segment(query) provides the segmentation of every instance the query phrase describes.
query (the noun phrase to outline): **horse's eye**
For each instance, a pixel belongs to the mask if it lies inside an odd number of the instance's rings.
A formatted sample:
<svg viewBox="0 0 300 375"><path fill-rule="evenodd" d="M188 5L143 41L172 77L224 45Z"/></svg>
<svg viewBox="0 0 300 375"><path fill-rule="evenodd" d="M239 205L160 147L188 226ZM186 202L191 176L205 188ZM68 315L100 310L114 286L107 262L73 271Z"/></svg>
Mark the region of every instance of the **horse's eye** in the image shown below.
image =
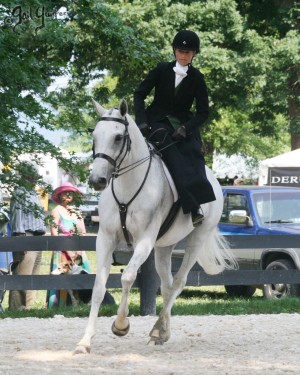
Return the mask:
<svg viewBox="0 0 300 375"><path fill-rule="evenodd" d="M124 137L120 134L119 134L115 136L115 142L120 142L123 138Z"/></svg>

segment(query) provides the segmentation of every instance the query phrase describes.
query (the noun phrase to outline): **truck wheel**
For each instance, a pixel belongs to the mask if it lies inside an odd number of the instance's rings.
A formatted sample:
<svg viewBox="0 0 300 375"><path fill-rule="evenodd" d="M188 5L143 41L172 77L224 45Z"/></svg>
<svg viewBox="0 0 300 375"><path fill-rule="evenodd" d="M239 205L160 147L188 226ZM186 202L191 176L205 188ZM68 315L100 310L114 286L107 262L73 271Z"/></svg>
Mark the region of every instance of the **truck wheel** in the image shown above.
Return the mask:
<svg viewBox="0 0 300 375"><path fill-rule="evenodd" d="M279 299L283 298L287 296L300 296L300 284L265 284L263 287L263 294L265 298L270 299ZM266 266L266 270L283 270L294 269L296 268L294 264L291 260L287 259L281 259L272 262Z"/></svg>
<svg viewBox="0 0 300 375"><path fill-rule="evenodd" d="M226 285L225 288L226 291L229 296L234 297L245 297L247 298L252 297L256 290L256 288L255 286L239 285Z"/></svg>

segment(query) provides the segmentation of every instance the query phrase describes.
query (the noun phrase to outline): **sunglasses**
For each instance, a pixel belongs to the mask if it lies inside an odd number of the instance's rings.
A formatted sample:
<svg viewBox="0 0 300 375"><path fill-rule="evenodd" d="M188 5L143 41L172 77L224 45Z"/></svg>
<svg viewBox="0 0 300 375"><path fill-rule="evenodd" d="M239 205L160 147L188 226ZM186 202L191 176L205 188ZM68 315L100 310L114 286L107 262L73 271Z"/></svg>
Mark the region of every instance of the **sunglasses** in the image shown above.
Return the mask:
<svg viewBox="0 0 300 375"><path fill-rule="evenodd" d="M62 192L61 195L64 195L68 197L73 197L74 195L74 193L72 192Z"/></svg>

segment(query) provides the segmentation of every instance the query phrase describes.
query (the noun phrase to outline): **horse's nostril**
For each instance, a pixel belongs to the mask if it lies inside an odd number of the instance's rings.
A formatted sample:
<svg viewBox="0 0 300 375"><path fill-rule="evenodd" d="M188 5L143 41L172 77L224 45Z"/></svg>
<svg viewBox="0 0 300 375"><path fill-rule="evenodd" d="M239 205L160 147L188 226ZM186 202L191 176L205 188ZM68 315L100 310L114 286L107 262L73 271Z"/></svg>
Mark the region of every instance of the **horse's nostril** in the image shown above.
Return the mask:
<svg viewBox="0 0 300 375"><path fill-rule="evenodd" d="M105 188L107 184L107 179L104 177L100 177L96 178L91 175L90 174L89 181L90 185L97 191L101 191L101 190L105 189Z"/></svg>
<svg viewBox="0 0 300 375"><path fill-rule="evenodd" d="M100 185L105 185L106 187L107 182L106 178L102 177L100 178L98 178L97 183Z"/></svg>

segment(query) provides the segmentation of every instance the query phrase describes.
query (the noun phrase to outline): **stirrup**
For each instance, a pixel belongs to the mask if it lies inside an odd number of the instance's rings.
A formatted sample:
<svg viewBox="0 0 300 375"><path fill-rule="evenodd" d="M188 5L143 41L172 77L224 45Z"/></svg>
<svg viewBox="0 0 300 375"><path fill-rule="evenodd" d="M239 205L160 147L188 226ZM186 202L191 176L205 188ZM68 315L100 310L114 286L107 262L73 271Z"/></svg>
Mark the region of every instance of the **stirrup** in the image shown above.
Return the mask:
<svg viewBox="0 0 300 375"><path fill-rule="evenodd" d="M196 212L192 212L192 222L194 227L198 226L199 225L203 222L204 218L203 212L201 206Z"/></svg>

